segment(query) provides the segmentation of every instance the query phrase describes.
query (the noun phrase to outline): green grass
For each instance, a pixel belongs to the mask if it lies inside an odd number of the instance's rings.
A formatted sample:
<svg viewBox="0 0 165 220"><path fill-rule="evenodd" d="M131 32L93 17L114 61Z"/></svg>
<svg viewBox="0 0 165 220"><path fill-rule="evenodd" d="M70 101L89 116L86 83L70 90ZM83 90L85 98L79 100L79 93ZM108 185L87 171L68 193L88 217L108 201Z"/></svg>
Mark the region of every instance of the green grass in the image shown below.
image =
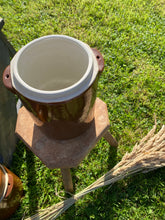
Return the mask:
<svg viewBox="0 0 165 220"><path fill-rule="evenodd" d="M158 124L158 130L165 122L165 17L165 0L80 0L53 0L40 0L36 1L28 0L24 1L20 0L0 0L0 16L4 18L6 23L3 30L17 51L30 41L38 37L49 34L65 34L79 39L100 50L104 57L105 61L105 68L100 78L98 86L98 96L107 103L111 126L110 131L117 138L119 145L117 151L109 146L105 140L101 139L97 145L90 153L80 164L77 168L72 170L74 184L77 193L83 189L105 173L117 163L122 157L126 151L130 151L136 142L140 140L152 127L154 123L154 115L156 115ZM106 187L98 190L86 196L79 201L58 219L111 219L124 220L131 219L160 220L165 219L165 169L163 168L147 174L143 174L126 179L117 183L110 189ZM23 215L30 216L38 210L36 209L44 208L61 201L60 196L65 196L62 184L62 178L59 169L51 170L45 167L35 155L25 149L27 148L20 142L17 147L11 168L22 180L25 192L19 208L11 220L19 220Z"/></svg>

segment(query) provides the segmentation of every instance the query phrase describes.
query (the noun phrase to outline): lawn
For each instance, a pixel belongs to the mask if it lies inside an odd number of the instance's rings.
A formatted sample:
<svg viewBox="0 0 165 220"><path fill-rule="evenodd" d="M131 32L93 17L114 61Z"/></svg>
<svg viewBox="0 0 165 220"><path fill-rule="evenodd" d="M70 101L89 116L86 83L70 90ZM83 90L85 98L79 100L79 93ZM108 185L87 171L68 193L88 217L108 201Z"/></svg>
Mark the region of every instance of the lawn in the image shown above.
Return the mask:
<svg viewBox="0 0 165 220"><path fill-rule="evenodd" d="M40 0L36 1L28 0L0 0L0 17L4 18L6 23L3 29L5 34L17 51L30 41L41 36L52 34L64 34L77 38L98 49L104 57L105 63L105 68L99 80L97 96L107 104L110 122L111 126L110 131L117 139L119 146L117 150L112 147L102 138L96 146L80 164L77 168L72 169L75 191L78 192L85 188L113 167L123 156L127 151L130 152L134 145L153 127L154 121L154 116L156 116L158 125L158 130L165 122L165 0L77 0ZM104 187L84 197L62 215L58 219L80 219L84 220L91 219L105 219L109 220L114 219L124 220L131 219L160 220L165 219L165 167L147 174L142 174L125 179L115 184L112 188ZM63 188L61 174L59 169L50 170L34 155L28 151L23 143L19 142L14 155L11 170L20 177L23 183L24 191L24 195L19 208L10 220L19 220L24 216L30 216L38 211L38 209L47 207L64 199L65 195Z"/></svg>

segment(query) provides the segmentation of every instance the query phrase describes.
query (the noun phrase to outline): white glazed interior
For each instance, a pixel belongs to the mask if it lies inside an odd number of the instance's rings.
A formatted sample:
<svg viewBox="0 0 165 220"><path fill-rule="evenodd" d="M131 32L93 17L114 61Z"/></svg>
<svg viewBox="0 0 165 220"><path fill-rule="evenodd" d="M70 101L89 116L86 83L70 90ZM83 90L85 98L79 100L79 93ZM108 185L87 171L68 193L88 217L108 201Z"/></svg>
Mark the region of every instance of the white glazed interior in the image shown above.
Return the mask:
<svg viewBox="0 0 165 220"><path fill-rule="evenodd" d="M76 39L67 36L61 35L51 35L39 38L31 42L22 48L14 57L11 62L11 74L12 84L15 89L24 96L33 100L41 102L56 102L65 101L73 98L79 95L87 89L88 89L95 79L98 71L98 67L96 59L93 54L89 46L82 42Z"/></svg>

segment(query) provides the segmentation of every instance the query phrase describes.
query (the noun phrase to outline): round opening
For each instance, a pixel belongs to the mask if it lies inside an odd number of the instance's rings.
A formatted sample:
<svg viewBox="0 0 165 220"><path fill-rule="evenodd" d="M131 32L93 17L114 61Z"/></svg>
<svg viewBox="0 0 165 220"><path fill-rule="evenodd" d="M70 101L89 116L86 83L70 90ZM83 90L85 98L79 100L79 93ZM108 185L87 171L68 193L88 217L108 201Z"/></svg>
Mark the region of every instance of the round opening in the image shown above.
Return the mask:
<svg viewBox="0 0 165 220"><path fill-rule="evenodd" d="M79 42L78 40L73 40L73 38L67 37L57 36L55 37L40 38L36 40L31 42L22 52L19 57L17 63L17 71L19 76L25 83L34 88L40 90L48 91L52 91L64 89L73 85L79 81L83 77L86 72L89 65L89 55L87 52Z"/></svg>
<svg viewBox="0 0 165 220"><path fill-rule="evenodd" d="M9 74L6 74L5 78L8 79L9 78Z"/></svg>

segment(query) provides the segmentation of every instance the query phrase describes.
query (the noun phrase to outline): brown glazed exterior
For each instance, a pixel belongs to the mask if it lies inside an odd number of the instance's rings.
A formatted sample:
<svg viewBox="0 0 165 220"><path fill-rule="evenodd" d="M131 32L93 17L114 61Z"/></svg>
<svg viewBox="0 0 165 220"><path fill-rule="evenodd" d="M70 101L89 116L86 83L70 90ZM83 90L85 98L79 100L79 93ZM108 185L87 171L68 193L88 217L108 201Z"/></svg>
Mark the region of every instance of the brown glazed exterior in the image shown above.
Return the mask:
<svg viewBox="0 0 165 220"><path fill-rule="evenodd" d="M22 197L23 191L22 183L20 179L13 173L5 167L3 166L6 171L8 175L9 180L8 181L8 188L5 197L0 203L0 219L3 220L8 219L16 210L19 205L21 197Z"/></svg>
<svg viewBox="0 0 165 220"><path fill-rule="evenodd" d="M93 120L94 116L94 105L96 97L97 86L100 73L104 70L104 60L100 52L96 49L92 49L93 52L96 58L98 63L99 71L95 80L93 84L85 91L81 95L70 100L65 102L47 103L42 103L31 100L23 96L16 91L12 86L11 78L10 73L10 67L8 66L5 70L3 74L3 82L6 88L18 95L22 102L25 107L32 113L32 117L36 117L38 118L36 126L40 127L44 133L46 132L49 137L59 139L65 139L72 138L78 136L84 132L91 124Z"/></svg>

